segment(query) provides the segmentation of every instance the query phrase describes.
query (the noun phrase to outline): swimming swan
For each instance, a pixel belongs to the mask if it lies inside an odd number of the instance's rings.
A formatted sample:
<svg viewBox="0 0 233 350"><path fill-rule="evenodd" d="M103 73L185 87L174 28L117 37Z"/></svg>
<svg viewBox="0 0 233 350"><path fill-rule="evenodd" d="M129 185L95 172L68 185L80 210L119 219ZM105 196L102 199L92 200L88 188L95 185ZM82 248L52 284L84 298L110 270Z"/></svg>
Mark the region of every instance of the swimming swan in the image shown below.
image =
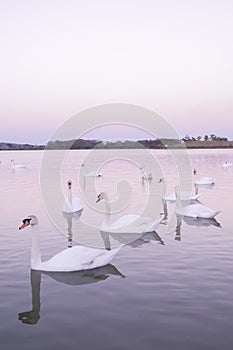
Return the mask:
<svg viewBox="0 0 233 350"><path fill-rule="evenodd" d="M182 216L184 216L196 218L213 218L221 211L215 211L201 204L199 204L187 205L182 207L181 202L180 195L180 191L179 186L176 186L175 188L175 192L177 200L176 214Z"/></svg>
<svg viewBox="0 0 233 350"><path fill-rule="evenodd" d="M152 180L153 178L152 173L150 172L145 172L143 169L143 167L140 167L140 169L142 173L142 179Z"/></svg>
<svg viewBox="0 0 233 350"><path fill-rule="evenodd" d="M98 249L82 246L74 246L71 248L67 248L55 255L47 261L43 262L41 260L41 254L39 244L39 237L37 228L38 226L38 218L34 215L30 215L23 220L23 224L19 228L20 230L30 225L33 229L32 241L31 260L31 268L35 270L46 271L57 271L64 272L77 271L91 269L109 264L112 259L122 246L122 245L118 247L111 250Z"/></svg>
<svg viewBox="0 0 233 350"><path fill-rule="evenodd" d="M11 159L11 165L12 163L11 168L13 169L22 168L26 168L26 165L22 164L18 163L20 164L16 164L15 161L16 160Z"/></svg>
<svg viewBox="0 0 233 350"><path fill-rule="evenodd" d="M96 171L92 171L88 173L84 176L89 177L102 177L103 175L103 174Z"/></svg>
<svg viewBox="0 0 233 350"><path fill-rule="evenodd" d="M199 186L195 185L195 192L193 193L191 193L187 191L183 191L180 193L181 201L187 201L192 202L190 201L195 201L200 197L200 193L198 193L198 187ZM173 193L167 194L164 195L162 199L167 202L176 202L176 195L174 191ZM162 183L166 184L165 183L165 180L166 179L162 178L157 182Z"/></svg>
<svg viewBox="0 0 233 350"><path fill-rule="evenodd" d="M97 198L96 203L102 200L106 201L105 202L105 206L106 210L105 214L104 219L101 225L101 231L111 233L141 233L150 232L154 231L162 220L164 215L162 213L156 220L152 220L152 218L147 217L143 217L139 215L126 215L121 217L111 224L109 223L110 211L111 213L109 199L107 193L101 192Z"/></svg>
<svg viewBox="0 0 233 350"><path fill-rule="evenodd" d="M224 168L227 168L232 167L232 163L231 163L227 161L224 161L226 162L222 164L223 169Z"/></svg>
<svg viewBox="0 0 233 350"><path fill-rule="evenodd" d="M67 183L68 185L68 196L65 200L63 207L63 212L66 213L75 213L79 211L83 210L83 206L79 198L77 197L73 197L72 194L72 181L69 180Z"/></svg>
<svg viewBox="0 0 233 350"><path fill-rule="evenodd" d="M213 185L215 183L215 179L213 177L209 177L206 176L202 177L195 179L194 183L197 185ZM196 176L197 172L195 168L194 171L194 176Z"/></svg>

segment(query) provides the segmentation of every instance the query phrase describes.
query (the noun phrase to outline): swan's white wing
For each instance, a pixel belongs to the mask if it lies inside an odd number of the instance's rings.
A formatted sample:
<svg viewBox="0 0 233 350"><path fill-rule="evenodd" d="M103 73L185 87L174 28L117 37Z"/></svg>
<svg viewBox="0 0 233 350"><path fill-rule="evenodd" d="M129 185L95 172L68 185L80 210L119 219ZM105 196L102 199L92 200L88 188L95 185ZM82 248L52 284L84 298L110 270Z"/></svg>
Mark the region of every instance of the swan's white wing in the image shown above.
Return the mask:
<svg viewBox="0 0 233 350"><path fill-rule="evenodd" d="M190 205L183 208L182 209L182 215L198 218L212 218L218 214L220 212L218 211L214 211L211 209L200 204L196 204L194 205Z"/></svg>
<svg viewBox="0 0 233 350"><path fill-rule="evenodd" d="M83 206L79 198L78 197L74 197L73 199L72 197L72 202L71 204L69 198L66 198L64 202L63 208L63 212L69 213L73 213L79 211L83 209Z"/></svg>
<svg viewBox="0 0 233 350"><path fill-rule="evenodd" d="M95 171L92 171L88 173L83 176L90 177L99 177L103 176L103 174Z"/></svg>
<svg viewBox="0 0 233 350"><path fill-rule="evenodd" d="M122 217L121 217L115 221L111 224L111 229L115 229L124 227L130 225L134 224L137 220L139 220L140 217L141 216L132 214L133 215L126 215Z"/></svg>
<svg viewBox="0 0 233 350"><path fill-rule="evenodd" d="M149 217L145 217L137 215L125 215L114 222L114 223L107 227L103 227L100 229L104 232L113 233L126 233L124 234L131 233L143 233L151 231L153 231L157 226L161 220L159 219L158 219L154 221Z"/></svg>
<svg viewBox="0 0 233 350"><path fill-rule="evenodd" d="M121 247L116 248L109 251L102 249L91 248L82 246L74 246L76 247L68 248L52 257L51 259L41 264L41 269L48 271L75 271L88 269L97 267L105 265L109 263Z"/></svg>
<svg viewBox="0 0 233 350"><path fill-rule="evenodd" d="M164 200L173 202L177 200L176 199L175 193L172 193L164 196Z"/></svg>
<svg viewBox="0 0 233 350"><path fill-rule="evenodd" d="M201 184L199 185L204 184L202 185L207 184L205 185L209 184L213 184L215 183L215 179L211 177L202 177L200 178L196 180L195 179L195 184Z"/></svg>
<svg viewBox="0 0 233 350"><path fill-rule="evenodd" d="M191 194L188 192L182 192L180 193L181 201L186 201L190 200L192 201L197 200L200 196L200 194ZM164 196L164 200L172 202L175 202L176 201L176 197L175 193L170 193L172 194L167 194L169 195Z"/></svg>
<svg viewBox="0 0 233 350"><path fill-rule="evenodd" d="M145 232L146 229L153 223L151 218L132 214L133 215L126 215L122 217L117 220L111 225L111 229L117 230L121 230L125 232Z"/></svg>

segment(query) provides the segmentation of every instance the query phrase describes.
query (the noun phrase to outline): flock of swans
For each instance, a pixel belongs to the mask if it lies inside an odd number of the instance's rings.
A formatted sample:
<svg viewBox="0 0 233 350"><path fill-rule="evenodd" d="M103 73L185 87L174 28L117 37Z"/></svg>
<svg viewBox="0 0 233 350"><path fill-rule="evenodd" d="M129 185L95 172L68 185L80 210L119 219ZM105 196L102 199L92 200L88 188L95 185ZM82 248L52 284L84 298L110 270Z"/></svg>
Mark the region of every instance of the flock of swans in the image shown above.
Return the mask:
<svg viewBox="0 0 233 350"><path fill-rule="evenodd" d="M181 192L179 186L175 186L175 192L167 195L165 194L163 198L163 202L165 203L169 202L176 203L176 214L185 217L190 217L198 219L203 218L209 219L215 217L220 211L212 209L198 202L199 196L200 198L200 193L198 193L198 185L195 180L194 184L195 188L195 193ZM212 179L206 177L200 179L203 179L202 185L210 185L208 181L204 184L204 179ZM163 178L158 181L161 182L165 182ZM185 202L185 204L181 203ZM186 203L190 203L187 205Z"/></svg>
<svg viewBox="0 0 233 350"><path fill-rule="evenodd" d="M208 177L196 178L196 169L194 172L194 179L195 191L192 193L181 192L179 186L175 186L174 193L164 195L162 199L163 207L163 212L155 219L138 215L125 215L110 224L110 219L111 211L110 202L107 192L102 192L97 195L96 203L104 200L105 206L105 212L104 219L99 230L103 234L136 234L143 235L147 233L155 232L160 223L164 223L167 218L167 210L163 203L176 203L176 207L175 212L177 216L186 218L203 219L213 219L220 211L209 208L200 203L198 200L200 196L198 189L199 185L214 185L215 179ZM107 265L111 262L114 257L124 244L120 244L118 248L100 249L78 245L73 247L72 245L55 255L50 259L43 262L41 258L38 229L38 218L34 215L29 215L23 220L22 225L18 228L21 230L29 226L32 230L31 269L50 272L66 272L88 270ZM62 211L65 217L74 214L80 214L76 217L79 218L84 208L80 199L72 194L72 181L67 181L68 190L68 194L65 199ZM141 166L142 178L150 181L154 178L151 173L145 173ZM165 185L165 179L163 178L157 181ZM96 172L92 172L93 176L103 176ZM184 205L184 201L189 203Z"/></svg>

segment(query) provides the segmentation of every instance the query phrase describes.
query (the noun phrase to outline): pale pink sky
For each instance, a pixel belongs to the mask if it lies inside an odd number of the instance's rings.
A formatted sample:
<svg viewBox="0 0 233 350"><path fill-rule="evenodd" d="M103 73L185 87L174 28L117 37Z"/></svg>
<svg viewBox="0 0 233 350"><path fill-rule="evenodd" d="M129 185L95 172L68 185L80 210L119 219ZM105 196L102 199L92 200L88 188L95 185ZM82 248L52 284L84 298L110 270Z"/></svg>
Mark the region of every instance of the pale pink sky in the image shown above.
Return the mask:
<svg viewBox="0 0 233 350"><path fill-rule="evenodd" d="M39 143L46 143L58 126L68 118L84 109L111 102L130 103L142 106L153 110L162 116L177 129L181 136L189 135L194 136L213 133L233 139L233 131L230 126L233 114L233 101L232 97L233 85L233 50L232 46L233 24L233 2L225 0L220 1L208 0L157 0L97 0L68 0L31 1L27 0L10 0L0 3L0 45L1 49L0 64L0 87L1 97L0 112L1 118L0 141ZM135 133L128 138L139 138L143 135Z"/></svg>

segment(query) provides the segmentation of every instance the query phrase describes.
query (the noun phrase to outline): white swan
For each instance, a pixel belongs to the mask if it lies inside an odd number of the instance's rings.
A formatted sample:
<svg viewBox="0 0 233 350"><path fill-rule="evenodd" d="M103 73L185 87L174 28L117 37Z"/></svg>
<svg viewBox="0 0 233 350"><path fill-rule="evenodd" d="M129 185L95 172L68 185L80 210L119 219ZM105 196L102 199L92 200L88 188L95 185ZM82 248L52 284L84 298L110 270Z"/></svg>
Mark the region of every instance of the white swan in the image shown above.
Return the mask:
<svg viewBox="0 0 233 350"><path fill-rule="evenodd" d="M92 171L83 176L90 177L102 177L103 175L104 174L96 171Z"/></svg>
<svg viewBox="0 0 233 350"><path fill-rule="evenodd" d="M109 264L122 245L118 247L111 250L98 249L82 246L75 246L71 248L67 248L55 255L50 259L44 262L41 261L41 254L39 244L39 237L37 228L38 226L38 218L34 215L30 215L23 220L23 224L19 228L20 230L30 225L33 229L32 243L31 258L31 268L35 270L46 271L56 271L65 272L85 270L91 269Z"/></svg>
<svg viewBox="0 0 233 350"><path fill-rule="evenodd" d="M232 163L231 163L227 161L225 161L222 166L223 167L225 168L232 167Z"/></svg>
<svg viewBox="0 0 233 350"><path fill-rule="evenodd" d="M126 215L121 217L111 224L109 223L110 213L111 212L109 199L107 193L101 192L97 198L96 203L101 200L105 200L105 206L106 210L105 214L104 219L101 225L101 231L111 233L141 233L150 232L154 231L163 219L164 215L162 213L156 220L152 220L152 218L147 217L143 217L139 215Z"/></svg>
<svg viewBox="0 0 233 350"><path fill-rule="evenodd" d="M184 191L180 192L181 201L187 201L192 202L190 201L195 201L200 197L200 193L198 193L198 187L199 186L195 185L195 189L194 193L191 193L187 191ZM164 195L162 199L167 202L176 202L176 195L174 191L173 193L167 194ZM164 183L165 185L165 181L164 178L160 178L162 179L159 179L159 183Z"/></svg>
<svg viewBox="0 0 233 350"><path fill-rule="evenodd" d="M142 179L152 180L153 178L152 173L150 172L145 172L143 169L143 167L140 167L140 169L142 173Z"/></svg>
<svg viewBox="0 0 233 350"><path fill-rule="evenodd" d="M26 165L22 164L18 163L20 164L17 164L16 165L15 160L11 159L11 168L13 169L22 168L26 168Z"/></svg>
<svg viewBox="0 0 233 350"><path fill-rule="evenodd" d="M83 206L79 198L77 197L73 197L72 194L72 181L69 180L67 183L68 185L68 196L65 200L63 207L63 212L66 213L75 213L83 210Z"/></svg>
<svg viewBox="0 0 233 350"><path fill-rule="evenodd" d="M198 203L199 204L187 205L182 207L181 202L179 186L177 186L176 185L175 190L177 201L176 214L182 216L184 216L196 218L213 218L221 211L215 211L203 205Z"/></svg>
<svg viewBox="0 0 233 350"><path fill-rule="evenodd" d="M213 185L215 183L215 179L213 177L209 177L206 176L202 177L195 179L194 183L197 185ZM195 168L194 171L194 176L196 176L197 172Z"/></svg>

